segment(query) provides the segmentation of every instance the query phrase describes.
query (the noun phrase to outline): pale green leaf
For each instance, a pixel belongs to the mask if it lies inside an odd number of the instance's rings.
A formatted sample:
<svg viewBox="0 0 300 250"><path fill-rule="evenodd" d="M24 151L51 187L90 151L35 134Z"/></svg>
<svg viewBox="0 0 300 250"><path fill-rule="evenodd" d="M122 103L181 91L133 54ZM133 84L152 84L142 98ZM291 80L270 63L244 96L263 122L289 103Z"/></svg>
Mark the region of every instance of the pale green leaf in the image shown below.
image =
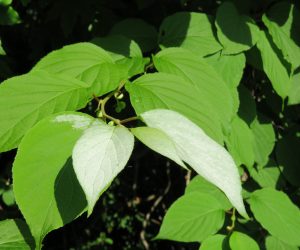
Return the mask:
<svg viewBox="0 0 300 250"><path fill-rule="evenodd" d="M236 231L231 234L229 241L230 249L233 250L240 250L244 249L251 250L258 250L260 249L258 245L255 240L252 239L252 238L245 234Z"/></svg>
<svg viewBox="0 0 300 250"><path fill-rule="evenodd" d="M270 234L287 243L293 245L300 246L300 211L298 207L294 205L287 195L285 193L269 188L265 188L256 191L252 194L249 201L251 209L257 221L260 222L263 227L270 232Z"/></svg>
<svg viewBox="0 0 300 250"><path fill-rule="evenodd" d="M181 197L171 205L164 218L159 233L156 237L158 239L166 239L184 242L198 242L217 232L223 225L225 216L222 208L219 202L212 196L204 193L192 192Z"/></svg>
<svg viewBox="0 0 300 250"><path fill-rule="evenodd" d="M273 40L276 45L281 51L284 57L288 62L292 64L293 68L296 69L300 64L300 48L293 39L294 37L294 24L292 23L299 21L300 16L299 11L294 5L287 2L280 2L277 4L272 6L272 7L267 13L267 14L262 17L263 22L267 27L270 34ZM282 21L283 17L286 17L286 20Z"/></svg>
<svg viewBox="0 0 300 250"><path fill-rule="evenodd" d="M157 32L154 26L151 25L144 21L144 20L136 18L129 18L121 21L113 26L110 32L111 35L122 35L131 39L135 41L141 48L143 52L147 52L152 50L156 48L157 46Z"/></svg>
<svg viewBox="0 0 300 250"><path fill-rule="evenodd" d="M99 121L100 122L94 122L89 128L84 131L84 133L76 143L72 155L74 169L79 182L84 190L88 204L88 214L90 215L96 202L100 196L117 175L122 171L128 161L133 149L134 139L133 135L123 126L111 126Z"/></svg>
<svg viewBox="0 0 300 250"><path fill-rule="evenodd" d="M34 66L33 70L37 70L41 69L55 74L62 74L67 75L72 77L76 77L86 70L93 66L98 65L101 67L101 63L113 63L113 60L109 54L104 50L98 46L91 43L85 43L78 43L66 46L58 50L54 51L50 53L44 57Z"/></svg>
<svg viewBox="0 0 300 250"><path fill-rule="evenodd" d="M172 139L176 147L179 157L190 166L199 174L222 190L231 202L243 216L247 217L241 194L241 184L239 174L236 166L232 158L226 150L220 145L207 136L203 130L195 124L180 114L174 111L161 109L156 109L140 114L147 126L161 130Z"/></svg>
<svg viewBox="0 0 300 250"><path fill-rule="evenodd" d="M24 75L11 78L3 82L0 86L0 151L7 151L16 147L17 147L21 139L28 129L32 127L37 122L48 115L62 111L71 110L75 110L83 108L88 103L87 85L80 81L63 76L55 76L43 71L37 71Z"/></svg>
<svg viewBox="0 0 300 250"><path fill-rule="evenodd" d="M231 2L225 2L217 9L216 19L217 33L219 40L223 46L223 54L236 54L249 49L257 42L259 30L250 17L244 15L240 15L234 4Z"/></svg>
<svg viewBox="0 0 300 250"><path fill-rule="evenodd" d="M289 91L288 100L288 104L291 105L295 105L300 103L300 73L298 73L292 76L292 83L291 87Z"/></svg>
<svg viewBox="0 0 300 250"><path fill-rule="evenodd" d="M212 112L218 115L221 123L225 131L228 131L229 123L233 116L233 99L229 88L212 66L209 65L204 59L196 57L193 53L181 48L170 48L162 51L153 57L154 64L158 71L175 75L181 76L187 81L191 82L198 90L198 98L209 104L212 108Z"/></svg>
<svg viewBox="0 0 300 250"><path fill-rule="evenodd" d="M3 250L13 250L18 249L27 250L31 250L35 249L35 242L33 237L32 236L28 227L24 221L17 219L8 219L6 220L0 221L0 249Z"/></svg>
<svg viewBox="0 0 300 250"><path fill-rule="evenodd" d="M185 164L182 162L178 155L176 147L174 143L171 138L169 138L167 134L158 129L147 127L139 127L131 129L131 131L140 141L151 149L160 154L172 160L184 168L186 168Z"/></svg>
<svg viewBox="0 0 300 250"><path fill-rule="evenodd" d="M206 180L202 177L199 174L197 177L196 175L188 185L185 190L185 192L186 194L192 192L197 192L209 194L216 198L221 204L224 210L226 211L232 208L232 206L228 199L223 192L214 185Z"/></svg>
<svg viewBox="0 0 300 250"><path fill-rule="evenodd" d="M225 247L225 241L226 237L225 235L217 234L212 236L211 236L207 238L202 242L199 250L229 250L229 248Z"/></svg>
<svg viewBox="0 0 300 250"><path fill-rule="evenodd" d="M159 43L162 48L173 47L182 47L187 49L193 52L198 56L203 56L214 53L222 49L222 46L218 42L215 37L213 27L213 18L207 14L191 12L178 12L164 19L161 25L159 35Z"/></svg>
<svg viewBox="0 0 300 250"><path fill-rule="evenodd" d="M288 71L287 70L282 63L273 48L265 32L260 32L260 37L257 43L257 46L260 51L261 57L262 59L264 72L265 72L271 82L273 87L277 94L283 98L283 99L288 95L291 84L291 80L289 77Z"/></svg>
<svg viewBox="0 0 300 250"><path fill-rule="evenodd" d="M178 76L164 73L156 73L152 74L146 74L136 80L132 83L126 84L126 88L130 95L131 104L132 104L137 114L140 114L146 111L158 108L169 109L174 110L186 116L203 129L208 135L221 144L223 143L223 137L221 125L218 116L214 113L210 104L204 98L204 100L198 97L202 95L197 87L191 83Z"/></svg>
<svg viewBox="0 0 300 250"><path fill-rule="evenodd" d="M42 241L46 234L53 230L63 226L73 220L85 211L87 205L84 193L80 185L77 180L70 157L74 146L76 142L80 137L85 129L92 123L94 119L87 115L75 112L66 112L48 117L40 122L29 131L23 139L19 147L13 166L13 170L14 190L17 203L29 226L33 235L37 240L37 247L41 246Z"/></svg>
<svg viewBox="0 0 300 250"><path fill-rule="evenodd" d="M297 250L300 249L296 246L292 246L280 240L275 237L271 236L268 236L266 239L265 246L266 244L266 250Z"/></svg>

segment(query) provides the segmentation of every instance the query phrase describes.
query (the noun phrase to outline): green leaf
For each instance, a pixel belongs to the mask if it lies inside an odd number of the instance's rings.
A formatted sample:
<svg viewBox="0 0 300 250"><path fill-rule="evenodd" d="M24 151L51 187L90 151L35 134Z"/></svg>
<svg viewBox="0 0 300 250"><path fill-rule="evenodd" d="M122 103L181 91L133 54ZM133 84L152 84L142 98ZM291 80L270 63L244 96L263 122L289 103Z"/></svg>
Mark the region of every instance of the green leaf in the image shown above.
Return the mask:
<svg viewBox="0 0 300 250"><path fill-rule="evenodd" d="M283 167L283 174L287 179L290 183L296 186L300 186L299 180L300 176L300 171L299 167L300 157L299 151L300 145L300 138L293 134L290 134L286 136L279 140L276 146L276 158L278 162L279 165Z"/></svg>
<svg viewBox="0 0 300 250"><path fill-rule="evenodd" d="M288 100L288 104L291 105L295 105L300 103L300 72L292 76L292 83L291 87L289 91Z"/></svg>
<svg viewBox="0 0 300 250"><path fill-rule="evenodd" d="M192 192L181 197L171 205L164 218L159 233L156 237L156 239L166 239L184 242L199 242L214 234L223 226L225 217L224 212L219 202L212 196L204 193Z"/></svg>
<svg viewBox="0 0 300 250"><path fill-rule="evenodd" d="M300 249L296 246L292 246L280 240L275 237L271 236L268 236L266 239L265 246L266 244L266 250L297 250Z"/></svg>
<svg viewBox="0 0 300 250"><path fill-rule="evenodd" d="M262 17L263 22L267 27L269 32L272 37L275 44L281 51L284 57L288 62L292 64L293 68L296 69L300 64L300 48L293 39L294 35L292 30L294 29L293 24L300 20L300 15L299 11L294 5L287 2L280 2L277 4L272 6L272 7L267 13L267 14ZM286 20L282 21L283 17L286 17Z"/></svg>
<svg viewBox="0 0 300 250"><path fill-rule="evenodd" d="M229 250L229 248L224 245L226 237L225 235L217 234L212 236L211 236L207 238L202 242L199 250Z"/></svg>
<svg viewBox="0 0 300 250"><path fill-rule="evenodd" d="M208 102L198 97L202 95L196 86L180 77L174 75L163 73L155 73L153 74L146 74L137 79L132 83L126 84L125 86L130 95L131 103L138 115L146 111L158 108L171 109L183 114L203 129L208 135L221 144L223 143L223 137L221 125L219 119Z"/></svg>
<svg viewBox="0 0 300 250"><path fill-rule="evenodd" d="M0 221L0 249L14 250L15 249L30 250L35 249L35 243L34 239L31 234L29 229L25 222L19 219L8 219L6 220Z"/></svg>
<svg viewBox="0 0 300 250"><path fill-rule="evenodd" d="M239 250L243 249L252 250L258 250L260 249L258 245L255 240L254 240L245 234L238 232L234 231L236 232L233 232L231 236L230 235L229 243L231 250Z"/></svg>
<svg viewBox="0 0 300 250"><path fill-rule="evenodd" d="M72 155L74 169L79 182L84 190L88 204L88 214L91 214L96 203L101 194L105 191L108 186L113 180L124 168L132 152L134 143L134 137L124 126L112 126L108 125L103 122L98 121L93 123L89 128L85 130L83 134L76 143Z"/></svg>
<svg viewBox="0 0 300 250"><path fill-rule="evenodd" d="M32 70L44 70L56 74L62 74L67 75L72 77L76 77L86 70L98 64L100 68L102 63L113 63L113 60L109 54L98 46L91 43L75 43L77 44L68 45L58 50L54 51L50 53L46 56L41 59L35 66Z"/></svg>
<svg viewBox="0 0 300 250"><path fill-rule="evenodd" d="M179 157L188 164L199 174L222 190L231 202L243 216L247 217L241 194L241 186L239 174L236 166L232 158L226 150L220 145L207 136L203 130L185 117L178 113L170 110L156 109L141 114L143 121L150 127L158 129L165 133L168 137L172 139L177 151Z"/></svg>
<svg viewBox="0 0 300 250"><path fill-rule="evenodd" d="M186 168L185 164L182 161L178 156L177 150L175 145L171 138L169 138L167 134L158 129L147 127L138 127L136 128L132 128L131 131L140 141L151 149L160 154L172 160L184 168Z"/></svg>
<svg viewBox="0 0 300 250"><path fill-rule="evenodd" d="M249 203L252 211L256 219L260 222L262 226L270 232L270 234L285 242L289 244L294 245L300 246L300 212L299 208L294 205L286 194L275 190L270 188L265 188L256 191L251 195Z"/></svg>
<svg viewBox="0 0 300 250"><path fill-rule="evenodd" d="M6 53L2 46L1 37L0 39L0 56L6 55Z"/></svg>
<svg viewBox="0 0 300 250"><path fill-rule="evenodd" d="M251 129L254 137L253 146L255 161L262 167L266 165L269 159L269 155L270 155L274 147L275 143L275 133L273 127L271 123L265 123L261 122L257 119L255 119L250 126Z"/></svg>
<svg viewBox="0 0 300 250"><path fill-rule="evenodd" d="M84 131L95 119L87 115L75 112L66 112L48 117L40 122L29 131L23 139L19 147L13 166L13 170L14 190L17 203L29 226L33 235L37 240L37 246L40 247L43 239L47 233L64 225L73 220L85 211L87 205L84 193L80 185L77 180L70 157L72 154L73 147Z"/></svg>
<svg viewBox="0 0 300 250"><path fill-rule="evenodd" d="M138 44L141 48L143 52L148 52L156 48L157 46L157 32L154 26L151 25L145 22L144 20L136 18L129 18L121 21L113 26L110 32L111 35L122 35L131 39L138 43Z"/></svg>
<svg viewBox="0 0 300 250"><path fill-rule="evenodd" d="M10 6L6 7L0 6L0 25L13 25L19 23L20 23L20 18L18 12L13 9L14 8Z"/></svg>
<svg viewBox="0 0 300 250"><path fill-rule="evenodd" d="M0 6L8 6L12 4L12 0L0 0Z"/></svg>
<svg viewBox="0 0 300 250"><path fill-rule="evenodd" d="M87 85L80 81L63 76L55 76L43 71L36 71L31 73L24 75L11 78L3 82L0 86L0 151L7 151L17 147L22 137L34 124L48 115L62 111L71 110L75 110L83 108L88 103Z"/></svg>
<svg viewBox="0 0 300 250"><path fill-rule="evenodd" d="M271 82L273 87L277 94L283 98L283 99L288 95L291 84L291 80L289 77L288 71L287 70L282 63L273 48L265 32L260 32L260 37L257 43L257 46L260 51L263 64L263 67L264 71L268 77Z"/></svg>
<svg viewBox="0 0 300 250"><path fill-rule="evenodd" d="M231 131L229 135L225 139L228 150L234 159L236 164L239 166L243 164L249 168L253 166L254 162L254 158L253 141L254 140L252 132L248 126L242 119L237 116L233 119L233 120L231 124Z"/></svg>
<svg viewBox="0 0 300 250"><path fill-rule="evenodd" d="M201 57L210 54L212 54L222 49L222 46L218 42L215 37L213 27L213 18L210 16L202 13L188 12L178 12L164 19L161 25L159 33L159 43L162 48L173 47L182 47L187 49L191 51L197 55Z"/></svg>
<svg viewBox="0 0 300 250"><path fill-rule="evenodd" d="M147 62L143 57L142 52L140 48L136 42L126 37L118 35L109 35L111 36L94 38L91 42L99 46L109 52L111 56L114 60L116 64L124 67L128 72L129 77L143 72L145 65Z"/></svg>
<svg viewBox="0 0 300 250"><path fill-rule="evenodd" d="M233 116L233 102L229 87L224 82L217 72L204 60L195 56L190 52L181 48L169 48L155 55L153 59L155 67L161 72L177 75L182 77L187 81L191 82L198 90L198 98L209 104L212 108L212 112L217 114L225 131L227 131L229 127L229 123Z"/></svg>
<svg viewBox="0 0 300 250"><path fill-rule="evenodd" d="M221 204L224 210L226 211L232 208L232 206L231 204L223 192L214 185L206 180L202 177L199 175L195 177L192 180L188 185L185 190L186 195L187 194L193 192L197 192L209 194L216 198Z"/></svg>
<svg viewBox="0 0 300 250"><path fill-rule="evenodd" d="M223 54L236 54L249 49L257 42L259 29L254 23L252 19L247 16L239 14L235 6L232 2L225 2L217 9L216 19L217 33L219 40L223 46Z"/></svg>
<svg viewBox="0 0 300 250"><path fill-rule="evenodd" d="M15 203L15 198L14 193L12 188L11 186L8 190L4 191L3 196L2 194L2 199L5 205L10 206L14 205Z"/></svg>

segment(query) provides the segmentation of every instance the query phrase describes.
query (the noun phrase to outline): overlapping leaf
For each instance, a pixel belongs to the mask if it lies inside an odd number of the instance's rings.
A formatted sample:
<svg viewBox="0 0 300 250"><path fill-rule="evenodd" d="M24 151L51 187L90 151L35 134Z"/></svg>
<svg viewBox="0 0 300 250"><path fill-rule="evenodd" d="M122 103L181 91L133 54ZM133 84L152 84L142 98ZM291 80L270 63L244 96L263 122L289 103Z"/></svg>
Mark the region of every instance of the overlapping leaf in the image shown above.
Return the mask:
<svg viewBox="0 0 300 250"><path fill-rule="evenodd" d="M245 234L238 232L235 231L230 237L229 241L230 249L233 250L239 250L243 249L254 250L258 250L260 249L258 245L255 240L252 239L252 238Z"/></svg>

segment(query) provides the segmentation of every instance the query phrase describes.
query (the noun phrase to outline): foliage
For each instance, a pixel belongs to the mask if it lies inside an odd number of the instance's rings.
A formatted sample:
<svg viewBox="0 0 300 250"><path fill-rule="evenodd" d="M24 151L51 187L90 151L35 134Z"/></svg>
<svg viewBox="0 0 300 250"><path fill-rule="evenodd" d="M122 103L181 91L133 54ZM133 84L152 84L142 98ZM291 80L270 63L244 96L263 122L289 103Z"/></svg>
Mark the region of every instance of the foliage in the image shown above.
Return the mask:
<svg viewBox="0 0 300 250"><path fill-rule="evenodd" d="M84 217L103 216L98 210L99 202L105 209L116 203L121 211L123 204L119 205L118 199L106 189L125 181L119 178L130 166L129 160L139 156L135 147L143 148L139 142L156 152L170 160L166 166L160 165L159 175L172 164L181 166L186 178L185 192L169 206L154 240L162 242L166 240L190 243L187 247L194 249L193 243L200 243L200 249L296 249L300 248L299 171L299 97L300 36L296 31L299 26L300 14L297 4L286 1L257 3L253 0L243 7L236 1L210 2L209 7L203 5L200 12L183 0L173 12L161 15L161 20L154 25L141 18L129 17L109 25L105 33L100 32L96 0L92 0L79 4L76 0L65 16L63 11L71 3L67 0L54 4L49 0L38 3L31 1L0 1L0 25L7 28L31 23L22 10L39 8L48 14L48 20L59 20L63 37L70 38L77 28L86 29L88 36L52 46L56 49L45 55L37 50L31 54L33 67L22 70L17 77L13 72L13 64L9 63L11 53L5 35L0 34L0 75L4 80L0 86L0 156L13 153L12 178L0 178L0 192L5 208L18 207L22 215L5 216L0 222L0 249L36 249L47 248L47 235L61 227L67 228L78 221L84 221ZM130 203L134 216L116 217L120 228L129 234L134 222L142 225L138 247L148 249L151 235L145 235L151 215L172 188L169 181L164 180L165 190L142 219L137 211L138 201ZM81 246L80 250L100 246L104 249L111 249L115 243L110 237L108 228L117 227L107 214L102 212L108 234L102 231L91 241ZM158 2L134 1L140 12ZM32 20L43 20L33 11ZM131 244L121 247L131 250ZM101 2L109 14L105 1ZM103 8L101 16L108 15Z"/></svg>

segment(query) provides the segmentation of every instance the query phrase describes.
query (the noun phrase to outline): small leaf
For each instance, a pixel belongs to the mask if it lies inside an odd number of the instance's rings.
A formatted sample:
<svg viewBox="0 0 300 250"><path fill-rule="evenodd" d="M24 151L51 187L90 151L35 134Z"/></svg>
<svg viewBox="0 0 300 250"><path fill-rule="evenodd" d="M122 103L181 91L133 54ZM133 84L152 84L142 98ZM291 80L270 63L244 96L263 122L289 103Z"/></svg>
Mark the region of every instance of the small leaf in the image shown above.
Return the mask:
<svg viewBox="0 0 300 250"><path fill-rule="evenodd" d="M133 40L138 43L141 48L143 52L148 52L156 48L157 46L157 32L154 26L151 25L145 22L144 20L136 18L129 18L121 21L113 26L110 32L111 35L122 35Z"/></svg>
<svg viewBox="0 0 300 250"><path fill-rule="evenodd" d="M88 214L90 215L96 202L100 196L107 188L112 181L125 166L133 150L134 139L132 134L123 126L112 127L100 121L95 123L83 132L84 133L76 143L73 150L72 157L76 175L85 193L88 203Z"/></svg>
<svg viewBox="0 0 300 250"><path fill-rule="evenodd" d="M0 249L15 250L13 249L31 250L35 249L35 243L34 239L31 234L29 229L25 222L19 219L8 219L6 220L0 221Z"/></svg>
<svg viewBox="0 0 300 250"><path fill-rule="evenodd" d="M300 246L300 212L298 207L294 205L286 194L275 190L270 188L265 188L256 191L252 194L249 201L251 209L255 217L261 224L264 228L270 232L270 234L287 243L293 245Z"/></svg>
<svg viewBox="0 0 300 250"><path fill-rule="evenodd" d="M191 51L200 57L210 54L212 54L222 49L222 46L219 44L214 35L213 24L213 18L210 16L202 13L190 12L178 12L164 19L161 25L159 33L159 43L162 48L173 47L180 47L185 48Z"/></svg>
<svg viewBox="0 0 300 250"><path fill-rule="evenodd" d="M206 135L202 129L180 114L170 110L157 109L143 113L141 116L147 126L158 129L165 133L168 137L172 139L176 147L179 157L188 164L199 174L222 190L231 202L243 216L247 217L241 194L241 186L239 174L236 166L232 158L225 149Z"/></svg>
<svg viewBox="0 0 300 250"><path fill-rule="evenodd" d="M220 41L224 48L223 51L224 54L236 54L249 49L255 44L258 39L258 34L259 30L252 20L252 19L247 16L239 14L235 6L232 2L225 2L218 8L216 18L217 34Z"/></svg>
<svg viewBox="0 0 300 250"><path fill-rule="evenodd" d="M84 114L73 112L66 112L48 117L40 122L29 131L23 139L18 150L13 167L14 192L17 203L29 226L33 235L37 239L36 243L39 248L43 239L47 233L64 225L73 220L85 211L87 205L83 191L78 182L70 158L74 146L76 142L80 137L85 129L93 122L93 118Z"/></svg>
<svg viewBox="0 0 300 250"><path fill-rule="evenodd" d="M223 226L225 217L224 212L219 202L212 196L204 193L192 192L181 197L171 205L164 218L159 233L156 237L156 239L166 239L184 242L198 242L203 240L209 236L215 233Z"/></svg>
<svg viewBox="0 0 300 250"><path fill-rule="evenodd" d="M233 250L239 250L243 249L252 250L258 250L260 249L258 245L255 240L254 240L245 234L238 232L234 231L230 237L229 241L230 249Z"/></svg>
<svg viewBox="0 0 300 250"><path fill-rule="evenodd" d="M266 244L266 250L297 250L300 249L296 246L292 246L280 240L275 237L271 236L268 236L266 239L265 246Z"/></svg>
<svg viewBox="0 0 300 250"><path fill-rule="evenodd" d="M225 242L226 237L225 235L217 234L212 236L211 236L207 238L202 242L199 250L230 250L228 246L226 246L226 242Z"/></svg>
<svg viewBox="0 0 300 250"><path fill-rule="evenodd" d="M20 18L18 13L13 7L9 6L6 7L0 6L0 25L14 25L20 23Z"/></svg>
<svg viewBox="0 0 300 250"><path fill-rule="evenodd" d="M15 203L15 198L14 193L12 187L11 187L3 193L2 198L3 201L5 205L10 206L14 205Z"/></svg>
<svg viewBox="0 0 300 250"><path fill-rule="evenodd" d="M24 134L35 124L40 120L49 115L55 113L68 110L76 110L85 107L88 101L87 85L78 80L62 76L55 76L43 71L37 71L24 75L11 78L3 82L0 86L0 151L7 151L17 147Z"/></svg>

